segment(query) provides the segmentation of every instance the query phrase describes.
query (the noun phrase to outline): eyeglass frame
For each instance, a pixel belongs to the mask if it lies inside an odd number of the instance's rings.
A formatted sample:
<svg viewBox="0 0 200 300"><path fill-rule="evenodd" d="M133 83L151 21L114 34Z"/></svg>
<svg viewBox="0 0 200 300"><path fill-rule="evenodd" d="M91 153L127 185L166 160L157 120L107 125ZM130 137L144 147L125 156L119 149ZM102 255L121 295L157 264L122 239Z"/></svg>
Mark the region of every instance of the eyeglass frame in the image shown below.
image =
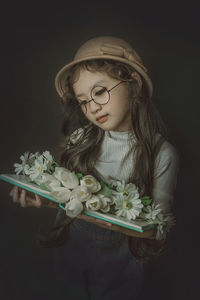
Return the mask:
<svg viewBox="0 0 200 300"><path fill-rule="evenodd" d="M87 114L87 109L86 105L92 101L94 101L94 103L101 105L103 105L107 104L110 100L110 91L112 90L119 85L124 82L125 82L127 81L123 80L119 82L114 86L108 90L105 86L98 85L93 87L90 92L91 98L91 99L87 101L87 100L80 101L82 102L78 104L80 105L78 106L84 105L85 107L86 112ZM108 100L106 103L101 104L97 102L92 98L92 92L94 88L97 88L95 87L100 87L105 88L108 94L109 95Z"/></svg>

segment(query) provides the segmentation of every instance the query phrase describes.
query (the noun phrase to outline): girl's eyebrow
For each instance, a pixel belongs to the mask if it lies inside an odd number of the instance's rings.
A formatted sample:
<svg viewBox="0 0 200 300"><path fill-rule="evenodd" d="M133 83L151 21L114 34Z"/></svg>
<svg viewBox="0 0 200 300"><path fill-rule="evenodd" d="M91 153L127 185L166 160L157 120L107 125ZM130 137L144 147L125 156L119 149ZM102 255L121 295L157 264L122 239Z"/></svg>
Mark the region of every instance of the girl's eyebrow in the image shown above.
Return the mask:
<svg viewBox="0 0 200 300"><path fill-rule="evenodd" d="M105 85L105 81L103 80L99 80L101 81L97 81L97 82L93 84L94 85L90 87L90 92L92 88L95 88L93 87L100 85L98 84L103 84L104 83ZM81 94L77 94L76 97L87 96L83 93L79 93Z"/></svg>

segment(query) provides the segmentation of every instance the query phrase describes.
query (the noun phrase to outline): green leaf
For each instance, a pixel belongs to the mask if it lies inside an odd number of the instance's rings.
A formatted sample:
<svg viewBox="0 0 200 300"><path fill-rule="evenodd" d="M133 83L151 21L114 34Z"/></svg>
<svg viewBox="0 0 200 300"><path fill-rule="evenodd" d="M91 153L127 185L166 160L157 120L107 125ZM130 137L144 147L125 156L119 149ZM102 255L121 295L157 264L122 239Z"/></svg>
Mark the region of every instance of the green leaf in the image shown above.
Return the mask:
<svg viewBox="0 0 200 300"><path fill-rule="evenodd" d="M83 174L79 173L76 174L76 175L79 180L81 180L83 178Z"/></svg>
<svg viewBox="0 0 200 300"><path fill-rule="evenodd" d="M102 178L100 181L101 186L108 185L106 182L106 180L105 182Z"/></svg>
<svg viewBox="0 0 200 300"><path fill-rule="evenodd" d="M113 187L112 183L111 182L109 185L108 183L108 186L111 190Z"/></svg>
<svg viewBox="0 0 200 300"><path fill-rule="evenodd" d="M59 166L58 163L57 164L54 160L49 168L49 174L53 174L55 172L55 168Z"/></svg>
<svg viewBox="0 0 200 300"><path fill-rule="evenodd" d="M111 195L111 190L108 186L104 185L98 193L104 195L106 197L110 197Z"/></svg>
<svg viewBox="0 0 200 300"><path fill-rule="evenodd" d="M112 185L113 184L107 184L104 180L100 180L101 188L101 189L98 193L103 195L107 197L110 197L112 192L111 193Z"/></svg>
<svg viewBox="0 0 200 300"><path fill-rule="evenodd" d="M42 183L39 185L40 189L42 189L48 191L50 191L46 186L44 183Z"/></svg>
<svg viewBox="0 0 200 300"><path fill-rule="evenodd" d="M117 185L112 185L112 190L117 191Z"/></svg>
<svg viewBox="0 0 200 300"><path fill-rule="evenodd" d="M149 199L151 198L148 196L143 196L141 199L143 200L144 198L144 200Z"/></svg>
<svg viewBox="0 0 200 300"><path fill-rule="evenodd" d="M142 204L145 206L147 206L151 204L152 203L152 199L148 196L143 196L141 199Z"/></svg>

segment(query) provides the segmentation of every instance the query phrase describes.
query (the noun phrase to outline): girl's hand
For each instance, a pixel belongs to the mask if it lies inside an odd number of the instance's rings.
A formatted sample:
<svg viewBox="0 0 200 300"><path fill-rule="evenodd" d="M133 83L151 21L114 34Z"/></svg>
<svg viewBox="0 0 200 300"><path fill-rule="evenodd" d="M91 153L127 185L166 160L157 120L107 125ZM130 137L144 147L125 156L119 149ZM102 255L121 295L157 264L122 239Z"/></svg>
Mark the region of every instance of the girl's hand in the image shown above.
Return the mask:
<svg viewBox="0 0 200 300"><path fill-rule="evenodd" d="M27 191L18 187L19 186L14 186L9 195L12 197L14 203L18 203L22 206L20 207L34 207L39 208L43 206L51 207L55 208L59 208L59 207L55 202L55 204L51 201L47 199Z"/></svg>
<svg viewBox="0 0 200 300"><path fill-rule="evenodd" d="M82 219L88 222L90 222L104 228L119 232L120 232L126 235L134 237L148 238L153 239L155 235L155 231L154 229L146 231L147 232L139 232L126 228L119 226L115 224L98 219L87 215L81 214L77 216L77 218Z"/></svg>
<svg viewBox="0 0 200 300"><path fill-rule="evenodd" d="M42 201L39 196L35 194L35 197L30 196L28 195L26 190L22 189L17 186L14 186L10 192L10 194L9 194L12 198L14 203L18 203L22 206L20 207L26 207L31 206L39 208L42 206Z"/></svg>

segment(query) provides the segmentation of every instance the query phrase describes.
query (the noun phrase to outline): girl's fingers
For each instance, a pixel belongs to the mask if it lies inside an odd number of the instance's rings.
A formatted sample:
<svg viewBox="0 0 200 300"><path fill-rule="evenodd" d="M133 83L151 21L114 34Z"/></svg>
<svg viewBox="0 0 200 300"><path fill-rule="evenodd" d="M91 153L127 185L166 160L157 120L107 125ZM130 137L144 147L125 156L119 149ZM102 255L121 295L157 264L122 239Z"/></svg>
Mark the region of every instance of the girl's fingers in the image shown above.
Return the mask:
<svg viewBox="0 0 200 300"><path fill-rule="evenodd" d="M14 186L10 192L9 195L13 198L13 202L18 202L18 186Z"/></svg>
<svg viewBox="0 0 200 300"><path fill-rule="evenodd" d="M36 198L32 198L28 196L26 196L26 202L24 206L22 207L37 207L38 208L42 206L38 203L37 202L35 199Z"/></svg>
<svg viewBox="0 0 200 300"><path fill-rule="evenodd" d="M9 195L12 197L13 201L13 202L18 203L23 207L27 207L30 206L40 208L42 205L42 201L40 197L36 194L35 193L35 197L33 197L29 196L27 191L23 189L17 187L19 186L14 186L10 192ZM32 193L31 194L32 196Z"/></svg>
<svg viewBox="0 0 200 300"><path fill-rule="evenodd" d="M26 206L26 191L24 190L22 190L19 198L19 202L23 208L24 207Z"/></svg>
<svg viewBox="0 0 200 300"><path fill-rule="evenodd" d="M21 206L24 207L31 207L29 206L39 208L42 206L42 202L39 196L35 194L35 198L29 197L31 196L26 196L25 198L25 202L23 202L23 197L22 199Z"/></svg>
<svg viewBox="0 0 200 300"><path fill-rule="evenodd" d="M35 195L35 205L38 209L39 208L42 206L42 201L40 197L36 194Z"/></svg>

